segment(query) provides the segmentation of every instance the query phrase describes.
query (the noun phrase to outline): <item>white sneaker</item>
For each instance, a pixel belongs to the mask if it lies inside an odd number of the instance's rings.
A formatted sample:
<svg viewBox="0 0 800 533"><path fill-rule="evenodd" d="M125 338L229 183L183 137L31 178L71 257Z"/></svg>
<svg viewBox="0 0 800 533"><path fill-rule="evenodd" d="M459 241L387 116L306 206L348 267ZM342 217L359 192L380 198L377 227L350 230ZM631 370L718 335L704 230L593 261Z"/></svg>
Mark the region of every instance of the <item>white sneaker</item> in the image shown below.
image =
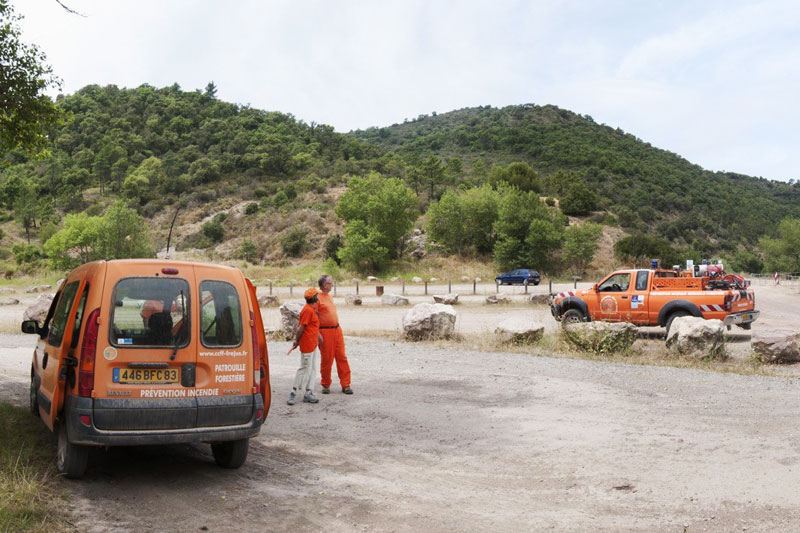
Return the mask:
<svg viewBox="0 0 800 533"><path fill-rule="evenodd" d="M288 405L294 405L296 400L296 394L293 390L292 392L290 392L287 402Z"/></svg>

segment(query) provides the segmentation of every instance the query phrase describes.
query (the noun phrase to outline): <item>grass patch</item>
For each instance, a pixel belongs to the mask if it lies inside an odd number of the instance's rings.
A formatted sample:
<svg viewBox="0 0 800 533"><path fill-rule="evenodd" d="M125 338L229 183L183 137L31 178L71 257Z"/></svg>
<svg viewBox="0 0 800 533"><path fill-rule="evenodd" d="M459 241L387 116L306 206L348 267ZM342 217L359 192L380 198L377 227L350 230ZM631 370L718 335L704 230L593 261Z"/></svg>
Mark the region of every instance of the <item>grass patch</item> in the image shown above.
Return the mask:
<svg viewBox="0 0 800 533"><path fill-rule="evenodd" d="M0 531L46 532L75 530L67 521L63 498L57 493L54 460L56 451L53 436L39 420L32 416L28 410L0 401L0 425L3 429L0 439Z"/></svg>

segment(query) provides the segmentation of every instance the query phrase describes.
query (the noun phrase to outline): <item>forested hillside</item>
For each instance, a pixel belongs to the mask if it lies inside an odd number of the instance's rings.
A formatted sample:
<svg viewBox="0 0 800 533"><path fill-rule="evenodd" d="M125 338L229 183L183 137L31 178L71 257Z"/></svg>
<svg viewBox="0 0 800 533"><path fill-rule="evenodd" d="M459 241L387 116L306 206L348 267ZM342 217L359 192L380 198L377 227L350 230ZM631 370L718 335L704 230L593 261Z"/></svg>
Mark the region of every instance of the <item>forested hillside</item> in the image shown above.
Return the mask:
<svg viewBox="0 0 800 533"><path fill-rule="evenodd" d="M179 212L173 247L206 249L212 258L270 262L293 256L347 261L359 270L376 269L408 252L402 237L416 224L443 244L432 250L494 260L501 267L523 262L558 269L568 215L620 228L633 235L646 234L663 245L704 256L741 253L775 230L777 220L800 216L800 185L704 170L674 154L653 147L628 134L555 106L482 107L417 118L399 125L341 134L328 126L302 122L287 114L260 110L219 101L213 83L203 91L183 91L176 85L160 89L145 85L132 89L90 86L56 101L65 114L63 123L50 129L48 151L34 159L22 152L5 152L0 163L0 200L1 204L0 257L9 273L13 261L23 269L47 264L58 268L114 253L118 243L93 244L116 223L149 225L148 254L164 248L171 217ZM388 218L384 213L399 206L403 207ZM452 231L456 221L464 231Z"/></svg>
<svg viewBox="0 0 800 533"><path fill-rule="evenodd" d="M444 158L460 158L467 173L480 180L493 165L524 161L537 171L541 180L543 194L562 197L573 182L582 183L597 195L597 208L613 213L622 227L632 232L645 232L664 237L673 243L709 253L754 243L760 236L770 233L781 218L800 215L800 183L790 184L736 174L706 171L675 154L654 147L621 130L595 123L592 118L552 106L526 104L499 109L490 107L470 108L432 116L421 116L414 120L384 128L374 128L354 133L358 139L394 152L409 160L421 160L431 153Z"/></svg>

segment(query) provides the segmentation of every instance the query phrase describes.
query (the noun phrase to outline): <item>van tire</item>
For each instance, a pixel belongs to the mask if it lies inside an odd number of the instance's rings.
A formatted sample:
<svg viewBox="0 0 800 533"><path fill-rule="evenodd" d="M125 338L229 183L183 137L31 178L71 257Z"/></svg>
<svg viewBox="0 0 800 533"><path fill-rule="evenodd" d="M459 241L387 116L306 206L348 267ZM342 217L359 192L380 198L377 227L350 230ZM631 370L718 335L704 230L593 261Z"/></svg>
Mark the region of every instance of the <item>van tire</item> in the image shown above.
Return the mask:
<svg viewBox="0 0 800 533"><path fill-rule="evenodd" d="M233 469L241 467L246 460L248 454L249 444L249 438L215 443L210 444L215 461L220 467Z"/></svg>
<svg viewBox="0 0 800 533"><path fill-rule="evenodd" d="M690 313L684 310L678 310L671 314L666 323L666 336L668 339L673 320L678 317L690 316Z"/></svg>
<svg viewBox="0 0 800 533"><path fill-rule="evenodd" d="M34 416L38 417L40 416L38 400L38 393L41 381L40 377L35 375L31 377L31 382L29 396L29 402L31 411Z"/></svg>
<svg viewBox="0 0 800 533"><path fill-rule="evenodd" d="M65 477L74 479L82 477L86 470L88 462L88 447L69 443L65 424L61 423L58 426L57 468L59 473L64 475Z"/></svg>

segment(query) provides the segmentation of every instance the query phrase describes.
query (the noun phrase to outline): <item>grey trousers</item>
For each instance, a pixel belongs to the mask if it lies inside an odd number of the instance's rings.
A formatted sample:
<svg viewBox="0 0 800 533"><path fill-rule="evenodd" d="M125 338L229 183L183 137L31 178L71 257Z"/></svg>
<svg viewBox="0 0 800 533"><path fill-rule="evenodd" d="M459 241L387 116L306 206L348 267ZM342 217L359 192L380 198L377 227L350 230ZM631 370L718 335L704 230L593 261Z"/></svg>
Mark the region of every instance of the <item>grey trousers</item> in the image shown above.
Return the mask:
<svg viewBox="0 0 800 533"><path fill-rule="evenodd" d="M300 362L300 366L297 371L294 381L293 388L299 391L313 391L316 375L319 371L319 358L318 351L316 348L313 352L307 353L301 353Z"/></svg>

